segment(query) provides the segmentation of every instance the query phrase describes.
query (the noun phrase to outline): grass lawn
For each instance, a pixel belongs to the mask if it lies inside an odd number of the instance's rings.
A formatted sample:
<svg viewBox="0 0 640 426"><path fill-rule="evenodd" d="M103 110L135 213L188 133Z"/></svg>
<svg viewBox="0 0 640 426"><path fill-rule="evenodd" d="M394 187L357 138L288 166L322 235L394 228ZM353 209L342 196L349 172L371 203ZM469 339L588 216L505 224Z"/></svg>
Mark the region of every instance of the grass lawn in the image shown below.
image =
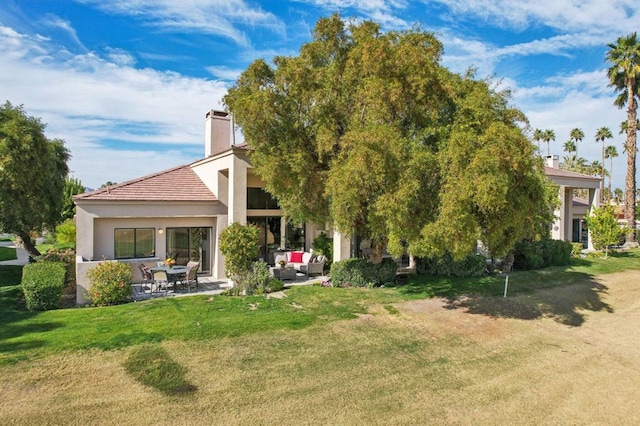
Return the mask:
<svg viewBox="0 0 640 426"><path fill-rule="evenodd" d="M53 244L47 243L42 243L44 244L40 244L36 245L36 249L41 253L43 254L47 252L49 250L53 248L60 249L72 248L75 249L75 243L67 243L61 244L57 243Z"/></svg>
<svg viewBox="0 0 640 426"><path fill-rule="evenodd" d="M106 417L113 424L423 424L427 423L482 424L598 423L629 424L640 418L635 402L640 395L640 340L640 272L640 251L632 251L607 259L578 259L570 266L510 274L509 297L503 298L504 276L469 279L447 279L417 276L399 288L349 289L298 287L287 290L285 298L202 296L160 299L106 308L83 308L34 313L16 309L20 268L0 266L0 424L102 423Z"/></svg>
<svg viewBox="0 0 640 426"><path fill-rule="evenodd" d="M0 261L13 260L17 258L16 251L16 249L12 247L0 247Z"/></svg>

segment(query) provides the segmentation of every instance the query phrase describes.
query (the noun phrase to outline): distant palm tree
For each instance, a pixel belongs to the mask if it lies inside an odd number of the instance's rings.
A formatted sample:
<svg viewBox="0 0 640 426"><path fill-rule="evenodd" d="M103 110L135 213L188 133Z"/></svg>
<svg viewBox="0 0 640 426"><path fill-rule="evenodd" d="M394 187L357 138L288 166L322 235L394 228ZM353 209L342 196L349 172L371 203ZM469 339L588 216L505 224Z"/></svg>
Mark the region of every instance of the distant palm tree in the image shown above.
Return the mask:
<svg viewBox="0 0 640 426"><path fill-rule="evenodd" d="M576 143L572 140L570 140L566 142L565 143L563 146L564 151L569 153L569 154L573 153L577 151Z"/></svg>
<svg viewBox="0 0 640 426"><path fill-rule="evenodd" d="M589 174L595 176L601 175L600 176L604 178L606 172L603 166L603 164L596 160L595 160L588 166Z"/></svg>
<svg viewBox="0 0 640 426"><path fill-rule="evenodd" d="M543 131L539 129L535 129L533 135L533 140L537 142L538 146L538 152L541 156L540 141L544 139L544 133Z"/></svg>
<svg viewBox="0 0 640 426"><path fill-rule="evenodd" d="M610 145L606 147L605 152L605 157L609 159L610 159L609 178L609 183L608 188L610 194L611 192L612 178L613 158L617 157L618 153L616 148L614 145Z"/></svg>
<svg viewBox="0 0 640 426"><path fill-rule="evenodd" d="M612 133L608 127L602 127L597 130L595 137L596 142L602 142L602 165L604 165L605 159L605 140L613 137ZM602 171L601 176L602 180L601 185L601 189L605 188L604 187L604 167L602 167ZM603 201L603 194L601 194L601 201Z"/></svg>
<svg viewBox="0 0 640 426"><path fill-rule="evenodd" d="M625 183L625 201L624 212L628 227L635 230L636 210L635 196L636 190L636 143L637 121L637 103L636 99L640 82L640 43L635 32L623 37L618 37L616 43L608 45L609 49L606 53L606 59L611 65L607 71L610 85L619 94L613 104L621 108L627 105L627 136L625 145L627 153L627 167ZM627 242L635 242L635 234L633 233L627 236Z"/></svg>
<svg viewBox="0 0 640 426"><path fill-rule="evenodd" d="M581 142L584 137L584 132L579 128L575 128L571 130L570 135L570 140L574 142L575 144L575 152L577 156L578 154L578 146L579 142Z"/></svg>
<svg viewBox="0 0 640 426"><path fill-rule="evenodd" d="M555 141L555 135L554 131L550 129L547 129L542 132L542 140L544 140L547 144L547 155L550 155L550 141Z"/></svg>
<svg viewBox="0 0 640 426"><path fill-rule="evenodd" d="M616 204L620 204L623 200L624 196L622 189L618 188L615 188L614 193L614 202L615 200Z"/></svg>
<svg viewBox="0 0 640 426"><path fill-rule="evenodd" d="M572 171L579 173L588 173L586 162L586 159L585 159L574 154L575 155L565 156L563 157L563 161L560 168L567 170Z"/></svg>

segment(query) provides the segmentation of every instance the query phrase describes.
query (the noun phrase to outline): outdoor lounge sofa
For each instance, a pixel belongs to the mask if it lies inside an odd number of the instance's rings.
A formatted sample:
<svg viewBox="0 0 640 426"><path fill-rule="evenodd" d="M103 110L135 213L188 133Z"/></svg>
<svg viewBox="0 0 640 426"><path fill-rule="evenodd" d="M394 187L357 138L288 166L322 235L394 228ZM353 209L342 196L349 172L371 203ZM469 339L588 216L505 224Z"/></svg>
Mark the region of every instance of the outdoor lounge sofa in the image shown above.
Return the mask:
<svg viewBox="0 0 640 426"><path fill-rule="evenodd" d="M276 268L281 260L287 261L287 266L292 267L296 270L308 276L317 274L322 275L325 262L324 256L316 256L310 252L288 251L276 256L275 259Z"/></svg>

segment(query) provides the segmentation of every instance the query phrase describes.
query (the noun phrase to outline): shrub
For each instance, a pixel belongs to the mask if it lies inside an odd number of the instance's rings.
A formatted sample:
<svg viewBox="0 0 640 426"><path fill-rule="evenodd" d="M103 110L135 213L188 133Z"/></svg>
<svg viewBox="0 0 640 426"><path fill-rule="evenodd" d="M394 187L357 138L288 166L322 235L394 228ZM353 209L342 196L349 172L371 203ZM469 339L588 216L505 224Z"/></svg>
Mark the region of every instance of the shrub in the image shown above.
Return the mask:
<svg viewBox="0 0 640 426"><path fill-rule="evenodd" d="M67 244L71 243L75 244L76 240L76 225L73 219L68 219L57 226L55 231L56 237L57 242L61 244Z"/></svg>
<svg viewBox="0 0 640 426"><path fill-rule="evenodd" d="M395 276L397 269L396 263L391 258L385 258L382 262L375 264L366 259L346 259L332 264L330 273L333 286L340 287L350 286L359 287L371 287L385 285L393 285L395 282Z"/></svg>
<svg viewBox="0 0 640 426"><path fill-rule="evenodd" d="M480 276L484 274L486 267L486 257L472 253L460 260L455 260L450 252L445 252L442 256L436 257L426 257L416 258L416 271L420 274L427 274L439 276L452 276L461 277Z"/></svg>
<svg viewBox="0 0 640 426"><path fill-rule="evenodd" d="M583 243L573 242L575 243L571 243L572 247L571 254L572 256L577 257L582 253L583 247Z"/></svg>
<svg viewBox="0 0 640 426"><path fill-rule="evenodd" d="M514 268L522 270L530 270L539 269L550 266L560 266L569 264L572 250L572 246L570 242L558 240L545 239L540 241L522 241L516 244L514 251Z"/></svg>
<svg viewBox="0 0 640 426"><path fill-rule="evenodd" d="M90 283L90 295L93 301L94 305L99 306L113 305L123 303L130 301L132 292L132 273L129 265L120 262L112 261L101 262L94 268L90 269L87 273Z"/></svg>
<svg viewBox="0 0 640 426"><path fill-rule="evenodd" d="M75 250L71 249L57 249L53 248L36 258L36 262L60 262L64 264L66 272L65 281L65 285L69 286L75 284Z"/></svg>
<svg viewBox="0 0 640 426"><path fill-rule="evenodd" d="M259 237L259 229L254 226L244 226L236 222L223 230L220 235L219 242L219 249L225 257L226 276L237 284L242 285L244 279L251 271L253 259L257 258L259 253L258 239Z"/></svg>
<svg viewBox="0 0 640 426"><path fill-rule="evenodd" d="M59 262L42 262L24 265L21 285L24 295L27 308L31 311L57 309L60 305L60 301L64 284L65 274L65 268L63 264Z"/></svg>
<svg viewBox="0 0 640 426"><path fill-rule="evenodd" d="M241 281L237 283L239 288L244 289L247 295L253 294L257 289L259 293L263 293L268 285L270 280L270 273L268 265L264 262L260 261L255 261L252 265L251 269Z"/></svg>
<svg viewBox="0 0 640 426"><path fill-rule="evenodd" d="M312 247L315 254L320 255L324 255L326 259L326 263L327 265L331 263L333 258L333 241L326 233L322 232L319 236L314 239L312 243Z"/></svg>
<svg viewBox="0 0 640 426"><path fill-rule="evenodd" d="M267 292L275 292L283 290L285 287L284 282L276 278L271 278L269 281Z"/></svg>

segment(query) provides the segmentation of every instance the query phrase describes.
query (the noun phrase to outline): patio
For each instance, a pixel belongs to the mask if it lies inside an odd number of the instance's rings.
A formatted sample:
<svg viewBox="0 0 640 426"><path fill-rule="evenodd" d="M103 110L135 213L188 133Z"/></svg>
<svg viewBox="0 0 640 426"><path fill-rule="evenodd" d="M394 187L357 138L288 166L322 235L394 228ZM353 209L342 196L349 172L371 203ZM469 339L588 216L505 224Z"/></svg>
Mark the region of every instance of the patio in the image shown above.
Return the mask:
<svg viewBox="0 0 640 426"><path fill-rule="evenodd" d="M139 301L167 297L177 297L203 295L219 295L231 287L229 280L219 280L215 279L210 276L198 276L198 288L192 288L190 292L179 286L176 293L171 289L165 293L164 291L151 293L143 290L144 283L134 283L132 296L134 301ZM320 282L328 278L325 276L317 276L309 277L301 273L297 273L295 278L283 281L286 288L301 285L310 285L316 282Z"/></svg>

